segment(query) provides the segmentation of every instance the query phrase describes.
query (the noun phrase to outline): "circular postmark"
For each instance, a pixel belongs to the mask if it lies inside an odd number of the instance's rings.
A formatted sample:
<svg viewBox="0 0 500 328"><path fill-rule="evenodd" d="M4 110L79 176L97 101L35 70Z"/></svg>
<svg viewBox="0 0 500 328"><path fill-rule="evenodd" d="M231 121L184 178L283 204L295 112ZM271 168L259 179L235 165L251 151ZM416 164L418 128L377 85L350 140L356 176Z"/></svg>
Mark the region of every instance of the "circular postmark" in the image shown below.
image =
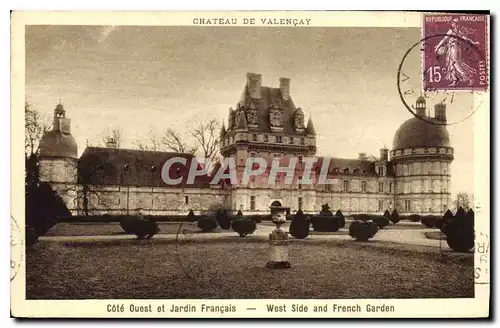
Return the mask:
<svg viewBox="0 0 500 328"><path fill-rule="evenodd" d="M20 228L16 220L11 215L11 256L10 260L11 276L11 281L14 280L18 272L22 262L24 249L22 237Z"/></svg>
<svg viewBox="0 0 500 328"><path fill-rule="evenodd" d="M460 123L471 117L480 107L481 103L475 103L473 94L484 91L473 87L467 88L467 84L471 84L483 74L481 70L486 64L485 55L478 45L467 39L455 35L443 34L434 34L423 38L411 46L405 53L399 65L397 73L397 87L400 98L406 109L414 116L430 124L439 125L451 125ZM455 49L459 54L453 56L468 59L460 66L455 66L459 69L467 69L467 72L456 73L450 58L452 55L447 54L451 49L441 46L443 38L453 41ZM445 108L444 117L439 117L438 106ZM468 83L464 78L457 82L457 76L468 76ZM434 105L434 116L431 111ZM419 106L418 101L424 104Z"/></svg>

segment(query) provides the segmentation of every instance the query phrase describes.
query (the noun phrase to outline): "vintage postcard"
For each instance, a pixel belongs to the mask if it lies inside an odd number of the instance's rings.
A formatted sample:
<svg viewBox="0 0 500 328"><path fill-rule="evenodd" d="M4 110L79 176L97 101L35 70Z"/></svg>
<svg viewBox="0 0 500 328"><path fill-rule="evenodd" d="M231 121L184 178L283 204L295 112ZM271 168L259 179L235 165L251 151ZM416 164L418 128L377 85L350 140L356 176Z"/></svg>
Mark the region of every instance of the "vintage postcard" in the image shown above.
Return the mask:
<svg viewBox="0 0 500 328"><path fill-rule="evenodd" d="M184 12L13 12L12 17L12 117L11 314L16 317L205 318L485 318L490 316L490 12L251 12Z"/></svg>

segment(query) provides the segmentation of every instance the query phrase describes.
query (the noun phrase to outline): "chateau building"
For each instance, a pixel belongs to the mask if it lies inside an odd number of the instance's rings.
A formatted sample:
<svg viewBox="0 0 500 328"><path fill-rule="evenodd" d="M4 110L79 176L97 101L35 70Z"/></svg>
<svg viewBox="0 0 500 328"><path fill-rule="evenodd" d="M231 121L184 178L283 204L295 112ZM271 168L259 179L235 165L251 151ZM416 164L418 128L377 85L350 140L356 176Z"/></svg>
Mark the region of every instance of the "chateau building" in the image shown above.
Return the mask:
<svg viewBox="0 0 500 328"><path fill-rule="evenodd" d="M292 213L299 209L311 213L318 212L322 204L328 203L334 210L341 209L345 214L366 213L378 213L396 208L402 214L442 214L451 204L450 184L451 174L450 169L453 153L446 125L446 108L444 104L436 104L434 117L429 114L424 96L416 100L416 114L401 125L395 134L391 151L383 146L378 158L361 153L354 159L317 157L316 132L311 117L306 123L303 110L294 103L291 94L291 81L287 78L280 78L278 88L263 86L261 74L248 73L241 96L234 109L230 107L227 122L220 131L220 152L223 157L234 159L238 178L243 177L247 158L261 158L269 165L260 175L251 176L246 183L229 184L225 183L211 184L212 175L198 176L192 184L186 182L187 166L172 166L170 172L183 180L179 185L167 185L162 178L162 165L173 157L184 157L187 163L196 162L194 155L166 152L120 149L110 140L106 147L87 147L79 159L76 143L70 132L70 122L62 105L57 105L54 114L53 129L45 134L40 143L40 179L51 183L74 213L90 212L90 214L122 214L141 208L147 213L160 215L185 214L191 209L201 212L219 206L250 214L268 213L270 204L277 200ZM278 173L273 184L268 183L272 161L279 162L279 166L285 168L297 160L291 181L284 172ZM316 181L324 172L330 183L301 184L298 180L309 179ZM304 172L310 172L308 177L303 176Z"/></svg>

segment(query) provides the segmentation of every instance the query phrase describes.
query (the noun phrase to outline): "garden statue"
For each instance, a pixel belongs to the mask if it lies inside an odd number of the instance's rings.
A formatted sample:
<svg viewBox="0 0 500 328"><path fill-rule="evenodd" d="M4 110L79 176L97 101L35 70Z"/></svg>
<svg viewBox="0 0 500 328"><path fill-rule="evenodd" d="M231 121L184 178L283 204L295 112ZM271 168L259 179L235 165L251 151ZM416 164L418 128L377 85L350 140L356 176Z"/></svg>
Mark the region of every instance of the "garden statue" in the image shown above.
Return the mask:
<svg viewBox="0 0 500 328"><path fill-rule="evenodd" d="M266 265L267 268L277 269L280 268L290 268L288 244L288 234L280 228L286 221L286 209L280 205L273 205L269 208L271 209L272 222L276 225L276 229L272 231L269 235L269 260Z"/></svg>

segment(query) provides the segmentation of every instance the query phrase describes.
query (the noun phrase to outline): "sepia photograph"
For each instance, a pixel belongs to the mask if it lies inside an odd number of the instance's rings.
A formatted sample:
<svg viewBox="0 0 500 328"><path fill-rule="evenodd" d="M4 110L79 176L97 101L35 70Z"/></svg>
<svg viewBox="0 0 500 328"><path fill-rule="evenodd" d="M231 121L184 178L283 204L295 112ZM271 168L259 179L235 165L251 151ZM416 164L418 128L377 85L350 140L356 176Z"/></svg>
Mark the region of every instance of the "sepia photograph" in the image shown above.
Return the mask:
<svg viewBox="0 0 500 328"><path fill-rule="evenodd" d="M239 311L279 313L356 313L388 315L398 312L396 299L475 299L481 270L477 262L479 234L474 216L483 210L480 220L489 230L488 198L477 194L478 178L478 127L490 124L483 119L490 111L483 99L489 99L489 14L412 13L418 25L315 26L315 16L280 15L269 12L255 16L197 13L189 15L190 25L143 25L27 24L24 29L24 167L12 167L24 173L24 220L13 216L10 223L24 254L13 266L11 280L23 272L25 300L201 300L195 303L165 303L163 310L146 303L105 303L106 314L165 312L170 315L205 312L226 315ZM215 300L295 300L289 303L267 301L253 307L209 302ZM331 304L301 304L301 300L339 300ZM489 239L485 236L480 248L489 252ZM356 300L375 300L361 305Z"/></svg>

